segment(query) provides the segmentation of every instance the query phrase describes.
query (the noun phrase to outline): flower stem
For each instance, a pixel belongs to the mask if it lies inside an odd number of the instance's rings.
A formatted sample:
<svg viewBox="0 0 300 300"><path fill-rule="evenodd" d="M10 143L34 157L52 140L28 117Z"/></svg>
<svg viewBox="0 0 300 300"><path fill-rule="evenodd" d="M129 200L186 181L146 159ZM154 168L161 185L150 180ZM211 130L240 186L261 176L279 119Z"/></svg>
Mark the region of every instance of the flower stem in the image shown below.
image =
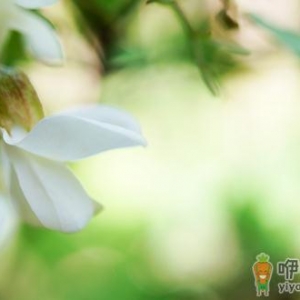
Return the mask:
<svg viewBox="0 0 300 300"><path fill-rule="evenodd" d="M183 11L175 0L171 2L170 1L169 5L177 17L180 22L183 29L188 39L188 43L191 55L195 61L201 76L204 82L213 95L217 95L219 88L218 83L215 77L211 72L205 58L203 50L205 46L204 39L208 40L206 39L209 37L209 33L205 32L199 32L194 29Z"/></svg>
<svg viewBox="0 0 300 300"><path fill-rule="evenodd" d="M186 16L181 8L176 1L174 1L170 3L170 5L176 15L182 26L189 38L193 39L194 38L196 34L194 30Z"/></svg>

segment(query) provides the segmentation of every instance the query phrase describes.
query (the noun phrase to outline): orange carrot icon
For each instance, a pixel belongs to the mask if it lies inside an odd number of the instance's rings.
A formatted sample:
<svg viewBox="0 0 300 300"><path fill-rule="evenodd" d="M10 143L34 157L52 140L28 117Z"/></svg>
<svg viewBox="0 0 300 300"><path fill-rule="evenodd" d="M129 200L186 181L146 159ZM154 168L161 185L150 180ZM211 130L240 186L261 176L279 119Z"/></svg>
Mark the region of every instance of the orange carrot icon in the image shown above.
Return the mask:
<svg viewBox="0 0 300 300"><path fill-rule="evenodd" d="M254 264L252 268L255 279L255 284L256 288L257 296L261 296L263 292L264 296L269 296L269 285L272 274L273 269L273 265L269 262L269 257L266 253L261 253L256 257L257 261Z"/></svg>

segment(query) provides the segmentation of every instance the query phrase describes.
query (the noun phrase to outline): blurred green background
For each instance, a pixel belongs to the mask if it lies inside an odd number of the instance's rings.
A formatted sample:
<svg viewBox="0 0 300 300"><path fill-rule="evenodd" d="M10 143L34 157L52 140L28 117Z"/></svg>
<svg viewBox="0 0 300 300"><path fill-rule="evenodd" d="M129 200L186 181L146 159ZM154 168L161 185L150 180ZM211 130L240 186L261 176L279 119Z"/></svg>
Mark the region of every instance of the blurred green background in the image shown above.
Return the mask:
<svg viewBox="0 0 300 300"><path fill-rule="evenodd" d="M7 65L19 64L27 72L38 92L48 114L79 104L99 102L123 108L134 114L140 122L149 144L148 148L119 150L101 154L70 166L92 197L104 205L105 209L80 233L67 235L22 224L5 231L0 254L0 300L185 300L252 299L256 297L252 269L257 254L264 252L269 255L274 266L289 257L300 259L300 183L300 67L297 55L300 5L297 1L275 1L277 5L258 1L235 1L240 12L237 18L238 28L228 28L217 18L224 8L221 1L182 0L177 2L195 30L201 32L200 41L192 41L174 12L169 6L137 0L78 0L64 1L42 12L54 23L65 49L66 62L63 68L53 68L31 61L20 36L13 32L7 43L3 59ZM269 299L300 299L297 293L279 295L276 284L285 280L274 271ZM265 30L243 18L243 13L255 13L276 25ZM219 96L214 96L207 86L212 82L221 86ZM190 46L201 54L200 66ZM245 48L252 54L239 56L236 52L246 53Z"/></svg>

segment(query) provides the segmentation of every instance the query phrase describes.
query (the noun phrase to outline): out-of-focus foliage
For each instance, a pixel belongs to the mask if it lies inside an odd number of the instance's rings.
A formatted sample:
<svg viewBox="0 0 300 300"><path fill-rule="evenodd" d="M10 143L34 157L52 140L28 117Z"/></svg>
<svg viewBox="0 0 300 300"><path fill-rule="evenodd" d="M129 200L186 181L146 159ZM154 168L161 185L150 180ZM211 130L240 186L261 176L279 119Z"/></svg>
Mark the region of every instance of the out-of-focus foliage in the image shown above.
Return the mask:
<svg viewBox="0 0 300 300"><path fill-rule="evenodd" d="M164 46L169 46L168 50L160 60L164 60L164 57L173 56L174 51L174 47L178 47L183 42L186 49L184 54L182 52L179 59L183 61L188 60L196 65L204 82L213 94L217 94L219 90L219 81L221 77L229 72L238 69L241 62L236 59L235 55L241 52L248 53L238 45L233 47L242 49L241 51L232 51L227 47L222 47L222 44L231 44L227 41L217 41L212 37L210 25L207 19L203 19L199 24L191 24L184 12L176 1L149 1L147 2L134 0L132 1L124 1L108 2L104 1L92 2L75 1L78 8L78 12L85 21L92 33L100 42L104 52L104 58L103 62L107 71L111 71L116 67L126 66L131 65L136 66L140 66L146 63L150 64L154 61L149 58L149 50L137 45L130 45L131 41L127 39L128 31L133 22L136 22L136 17L140 9L147 10L147 6L153 3L164 4L165 8L172 10L178 23L182 25L182 32L179 31L174 34L174 40L173 44L164 42ZM226 4L225 7L216 17L223 25L228 30L237 29L239 24L230 17L229 8ZM160 48L160 44L153 46Z"/></svg>
<svg viewBox="0 0 300 300"><path fill-rule="evenodd" d="M77 0L73 2L77 7L75 15L78 19L79 25L87 37L91 33L101 44L105 56L104 65L106 65L106 61L110 60L116 48L118 49L125 37L128 25L131 20L132 15L135 13L137 8L140 4L141 0L126 0L118 1L120 0L108 1L103 0L95 1L85 1Z"/></svg>
<svg viewBox="0 0 300 300"><path fill-rule="evenodd" d="M241 254L240 263L234 266L234 276L225 277L221 274L213 282L208 278L191 278L180 283L160 276L155 269L155 263L151 262L151 253L146 239L148 228L147 224L137 223L131 226L125 223L120 226L116 226L102 222L92 225L84 232L72 236L68 236L55 232L23 226L20 232L17 254L2 286L1 293L3 299L11 299L20 300L24 299L37 300L41 298L62 300L69 299L79 300L88 299L94 300L101 299L155 300L203 300L226 299L253 299L253 287L251 269L253 262L253 257L263 249L271 256L273 261L291 254L291 242L284 232L284 228L275 228L271 231L267 229L257 209L250 202L242 207L232 206L228 213L234 230L237 234L240 245ZM282 299L280 295L273 295L272 299ZM272 283L271 289L276 290L276 284ZM285 299L297 299L291 296ZM13 286L8 282L14 282Z"/></svg>

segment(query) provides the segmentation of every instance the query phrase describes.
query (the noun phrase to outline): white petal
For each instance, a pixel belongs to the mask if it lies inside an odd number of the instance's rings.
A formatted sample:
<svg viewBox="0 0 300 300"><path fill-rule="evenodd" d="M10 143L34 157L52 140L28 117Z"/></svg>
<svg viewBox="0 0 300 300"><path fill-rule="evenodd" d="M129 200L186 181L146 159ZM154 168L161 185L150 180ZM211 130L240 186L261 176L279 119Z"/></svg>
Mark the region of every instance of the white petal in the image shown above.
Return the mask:
<svg viewBox="0 0 300 300"><path fill-rule="evenodd" d="M7 190L10 188L11 178L11 165L7 154L5 148L6 148L4 144L2 142L1 145L1 165L3 172L3 177L5 186Z"/></svg>
<svg viewBox="0 0 300 300"><path fill-rule="evenodd" d="M140 126L136 120L134 119L132 115L125 111L117 108L106 105L100 104L102 105L88 105L82 106L67 110L67 111L60 113L60 115L69 115L83 118L88 120L106 123L119 126L134 132L141 134L141 130Z"/></svg>
<svg viewBox="0 0 300 300"><path fill-rule="evenodd" d="M37 58L48 63L57 64L62 63L63 59L63 54L61 46L57 36L54 30L47 21L38 16L31 12L28 12L20 8L15 10L13 19L11 19L10 24L11 28L20 32L26 35L29 46L32 51Z"/></svg>
<svg viewBox="0 0 300 300"><path fill-rule="evenodd" d="M15 171L13 169L11 172L11 177L10 182L11 182L9 190L10 192L10 196L15 210L22 219L24 221L30 224L38 227L42 227L43 225L42 223L35 214L31 208L24 195L22 191ZM94 215L96 215L102 211L103 210L103 206L99 203L94 200L92 200Z"/></svg>
<svg viewBox="0 0 300 300"><path fill-rule="evenodd" d="M138 123L128 114L112 108L95 106L93 108L83 109L81 112L77 110L72 112L58 115L46 118L39 122L28 135L23 138L19 133L17 137L10 137L5 131L3 136L6 143L13 145L40 156L61 161L71 161L94 155L100 152L112 149L142 145L146 144L145 140L142 135Z"/></svg>
<svg viewBox="0 0 300 300"><path fill-rule="evenodd" d="M5 196L1 194L0 196L0 249L2 250L1 248L7 246L7 244L12 237L13 237L15 232L17 228L18 219L13 207L6 197Z"/></svg>
<svg viewBox="0 0 300 300"><path fill-rule="evenodd" d="M26 199L22 191L15 171L13 170L12 169L10 181L11 179L11 184L9 189L12 202L14 205L15 209L20 217L26 222L32 225L37 226L42 226L42 224L35 214L34 213Z"/></svg>
<svg viewBox="0 0 300 300"><path fill-rule="evenodd" d="M16 176L20 188L19 195L15 195L20 198L20 190L29 205L31 210L43 226L52 229L67 232L73 232L82 229L92 217L94 213L94 203L88 196L78 181L66 167L59 163L38 157L32 155L14 147L9 146L5 146L9 158Z"/></svg>
<svg viewBox="0 0 300 300"><path fill-rule="evenodd" d="M103 205L98 202L94 200L93 201L92 199L93 203L94 216L98 214L103 211Z"/></svg>
<svg viewBox="0 0 300 300"><path fill-rule="evenodd" d="M58 0L15 0L15 2L16 4L21 6L25 8L34 9L40 8L46 6L54 4Z"/></svg>

